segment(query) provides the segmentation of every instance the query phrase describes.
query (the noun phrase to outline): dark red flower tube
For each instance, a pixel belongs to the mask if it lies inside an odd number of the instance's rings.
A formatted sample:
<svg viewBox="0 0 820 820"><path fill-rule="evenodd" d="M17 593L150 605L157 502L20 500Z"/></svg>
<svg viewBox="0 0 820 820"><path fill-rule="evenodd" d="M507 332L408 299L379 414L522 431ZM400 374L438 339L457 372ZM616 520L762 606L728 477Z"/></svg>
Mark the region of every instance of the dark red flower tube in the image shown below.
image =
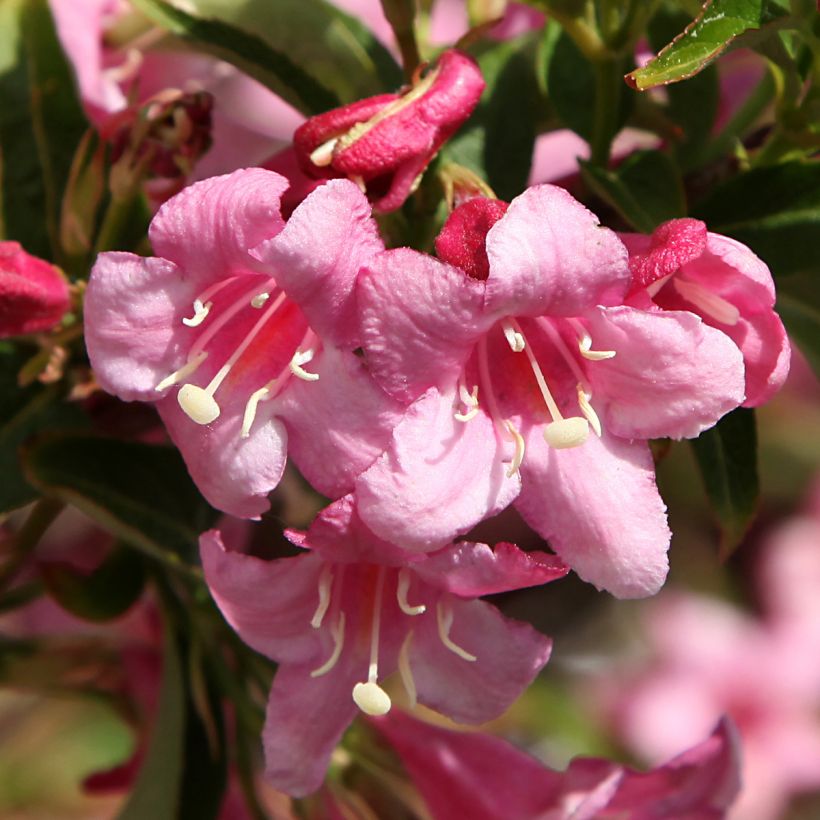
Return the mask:
<svg viewBox="0 0 820 820"><path fill-rule="evenodd" d="M310 118L294 133L294 146L302 168L314 177L348 177L357 181L364 188L376 209L386 212L397 209L415 189L424 170L443 144L469 117L479 100L485 84L477 64L470 56L455 50L448 50L442 54L437 64L412 86L399 94L386 94L364 99Z"/></svg>
<svg viewBox="0 0 820 820"><path fill-rule="evenodd" d="M69 295L67 283L59 270L47 262L25 252L18 242L11 241L0 242L0 338L48 330L60 321L69 306Z"/></svg>

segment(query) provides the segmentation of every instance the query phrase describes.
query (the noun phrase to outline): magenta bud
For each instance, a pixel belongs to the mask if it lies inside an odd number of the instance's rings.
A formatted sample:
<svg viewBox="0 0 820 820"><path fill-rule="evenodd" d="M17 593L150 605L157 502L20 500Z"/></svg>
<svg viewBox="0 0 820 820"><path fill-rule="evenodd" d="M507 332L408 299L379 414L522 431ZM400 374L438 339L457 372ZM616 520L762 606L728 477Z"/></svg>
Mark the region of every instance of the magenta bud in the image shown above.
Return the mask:
<svg viewBox="0 0 820 820"><path fill-rule="evenodd" d="M313 117L297 129L294 135L294 146L301 165L306 172L316 177L349 177L362 185L376 209L385 212L397 209L416 188L424 170L444 143L469 117L479 100L485 84L476 62L465 53L449 49L442 54L436 65L401 94L386 94L365 99Z"/></svg>
<svg viewBox="0 0 820 820"><path fill-rule="evenodd" d="M437 255L444 261L462 269L473 278L485 281L489 275L489 262L486 249L486 236L490 229L505 213L510 205L502 200L477 197L465 202L454 209L445 223L435 242Z"/></svg>
<svg viewBox="0 0 820 820"><path fill-rule="evenodd" d="M18 242L4 240L0 245L0 338L48 330L58 323L69 307L69 293L68 286L61 272L51 264L24 251Z"/></svg>

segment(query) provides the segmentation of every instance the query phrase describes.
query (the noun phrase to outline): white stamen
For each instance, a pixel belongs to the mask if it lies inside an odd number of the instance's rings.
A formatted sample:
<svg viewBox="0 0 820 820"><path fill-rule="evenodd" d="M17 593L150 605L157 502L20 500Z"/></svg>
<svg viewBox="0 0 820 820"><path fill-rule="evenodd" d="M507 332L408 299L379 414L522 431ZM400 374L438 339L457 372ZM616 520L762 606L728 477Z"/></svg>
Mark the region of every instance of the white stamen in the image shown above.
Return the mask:
<svg viewBox="0 0 820 820"><path fill-rule="evenodd" d="M543 435L547 444L556 449L565 449L579 446L587 440L589 432L589 423L586 418L579 417L561 418L545 426Z"/></svg>
<svg viewBox="0 0 820 820"><path fill-rule="evenodd" d="M669 274L651 283L647 286L646 291L652 299L658 292L669 280L674 274Z"/></svg>
<svg viewBox="0 0 820 820"><path fill-rule="evenodd" d="M579 350L581 355L585 358L591 361L599 361L609 359L615 357L617 351L611 350L601 350L599 351L591 349L592 341L591 336L584 330L579 339Z"/></svg>
<svg viewBox="0 0 820 820"><path fill-rule="evenodd" d="M590 402L591 397L591 393L587 393L583 385L579 383L576 387L579 405L582 412L598 437L600 438L602 434L602 428L599 417L593 408Z"/></svg>
<svg viewBox="0 0 820 820"><path fill-rule="evenodd" d="M398 668L400 676L408 697L410 707L413 708L417 705L417 692L410 664L409 652L414 633L411 628L408 633L403 642L398 657Z"/></svg>
<svg viewBox="0 0 820 820"><path fill-rule="evenodd" d="M320 628L330 603L333 579L332 565L328 564L324 564L318 580L319 601L315 612L311 620L311 625L315 630Z"/></svg>
<svg viewBox="0 0 820 820"><path fill-rule="evenodd" d="M682 297L693 304L708 316L720 323L732 326L737 324L740 318L740 311L732 304L717 294L709 290L699 283L675 277L673 281L675 288Z"/></svg>
<svg viewBox="0 0 820 820"><path fill-rule="evenodd" d="M192 421L200 425L206 425L211 423L219 417L221 410L218 404L214 399L212 393L208 390L189 383L182 386L177 395L177 399L180 407Z"/></svg>
<svg viewBox="0 0 820 820"><path fill-rule="evenodd" d="M367 192L366 184L362 176L350 175L349 178L352 181L357 184L357 185L362 192L366 194ZM412 185L409 193L413 193Z"/></svg>
<svg viewBox="0 0 820 820"><path fill-rule="evenodd" d="M505 420L504 424L507 431L512 438L515 446L515 450L514 455L506 474L507 478L511 478L514 474L518 472L524 457L525 451L525 442L522 435L509 420Z"/></svg>
<svg viewBox="0 0 820 820"><path fill-rule="evenodd" d="M465 385L462 382L459 386L459 396L461 401L467 409L467 413L455 412L453 417L458 421L466 423L473 419L479 413L478 389L478 385L474 385L471 393L468 392Z"/></svg>
<svg viewBox="0 0 820 820"><path fill-rule="evenodd" d="M345 613L340 611L335 625L331 627L331 632L334 642L334 647L331 655L325 663L310 673L312 678L323 676L333 669L337 663L341 654L344 645L345 629Z"/></svg>
<svg viewBox="0 0 820 820"><path fill-rule="evenodd" d="M194 302L194 316L190 318L184 317L183 316L182 323L189 327L197 327L203 322L208 315L214 303L210 302L203 304L201 300L197 299Z"/></svg>
<svg viewBox="0 0 820 820"><path fill-rule="evenodd" d="M525 345L524 350L529 362L542 396L554 421L560 421L563 417L548 387L546 380L536 359L529 345ZM519 334L523 337L523 333L517 321L513 320L513 324Z"/></svg>
<svg viewBox="0 0 820 820"><path fill-rule="evenodd" d="M420 605L409 605L407 595L411 581L411 577L406 568L401 568L398 574L397 595L397 599L400 609L406 614L410 616L416 616L422 614L426 611L426 606L422 604Z"/></svg>
<svg viewBox="0 0 820 820"><path fill-rule="evenodd" d="M123 83L135 77L141 66L143 61L143 55L139 48L132 48L127 49L124 61L120 65L105 69L102 72L105 77L113 83Z"/></svg>
<svg viewBox="0 0 820 820"><path fill-rule="evenodd" d="M353 700L361 710L367 714L376 716L385 714L391 709L391 701L388 695L378 684L378 661L381 613L385 575L385 569L382 565L378 571L374 597L371 627L370 661L367 682L360 682L355 685L352 692Z"/></svg>
<svg viewBox="0 0 820 820"><path fill-rule="evenodd" d="M475 662L477 657L456 644L452 640L449 636L449 632L452 625L454 616L451 607L439 601L437 604L437 622L439 635L440 639L445 647L466 661Z"/></svg>
<svg viewBox="0 0 820 820"><path fill-rule="evenodd" d="M176 371L165 378L155 388L155 392L160 392L186 378L196 370L207 357L207 352L203 351L197 355Z"/></svg>
<svg viewBox="0 0 820 820"><path fill-rule="evenodd" d="M525 339L520 329L516 330L509 320L504 320L501 324L503 332L508 343L513 352L522 352L526 345Z"/></svg>
<svg viewBox="0 0 820 820"><path fill-rule="evenodd" d="M261 293L257 294L251 298L251 306L257 309L261 308L270 297L270 293L266 292Z"/></svg>
<svg viewBox="0 0 820 820"><path fill-rule="evenodd" d="M240 434L240 438L249 438L251 428L255 418L259 402L267 398L270 391L269 386L265 386L252 393L246 405Z"/></svg>
<svg viewBox="0 0 820 820"><path fill-rule="evenodd" d="M338 141L338 137L335 137L318 146L310 155L310 161L315 165L319 167L324 167L331 164L333 155L333 151Z"/></svg>
<svg viewBox="0 0 820 820"><path fill-rule="evenodd" d="M309 372L304 370L302 365L306 364L312 360L315 355L313 349L308 349L307 351L301 352L297 350L292 359L289 365L291 372L300 379L307 381L316 381L320 378L319 374Z"/></svg>

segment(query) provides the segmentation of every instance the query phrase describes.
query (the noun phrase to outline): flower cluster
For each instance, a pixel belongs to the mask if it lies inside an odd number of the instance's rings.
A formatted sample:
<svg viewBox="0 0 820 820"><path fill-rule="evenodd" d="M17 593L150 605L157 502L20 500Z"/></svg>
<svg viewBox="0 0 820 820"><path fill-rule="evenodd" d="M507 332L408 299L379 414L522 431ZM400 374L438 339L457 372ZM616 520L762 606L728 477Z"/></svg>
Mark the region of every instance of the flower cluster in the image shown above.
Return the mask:
<svg viewBox="0 0 820 820"><path fill-rule="evenodd" d="M650 237L615 234L561 187L535 185L509 203L478 197L457 205L436 240L436 256L407 248L386 249L370 208L389 210L403 202L434 153L476 104L483 82L472 60L451 51L405 95L370 99L307 122L295 135L300 157L334 177L315 188L285 220L280 206L289 181L271 170L247 169L195 183L161 206L150 227L153 258L117 252L100 254L90 278L85 304L87 349L99 384L124 400L153 402L201 491L213 506L236 517L259 519L289 457L315 490L333 500L306 531L287 533L302 555L268 562L225 545L219 531L206 532L199 541L206 579L224 616L250 646L278 662L264 730L268 777L275 786L298 796L320 786L330 754L357 709L377 717L392 708L384 677L397 669L410 703L420 702L460 722L481 723L502 713L548 661L551 643L528 625L510 621L478 597L543 584L574 570L581 578L622 598L653 595L665 581L670 534L655 478L649 439L695 437L736 407L761 403L784 381L789 345L774 310L771 276L753 252L689 219L666 223ZM558 555L461 540L473 527L512 504Z"/></svg>

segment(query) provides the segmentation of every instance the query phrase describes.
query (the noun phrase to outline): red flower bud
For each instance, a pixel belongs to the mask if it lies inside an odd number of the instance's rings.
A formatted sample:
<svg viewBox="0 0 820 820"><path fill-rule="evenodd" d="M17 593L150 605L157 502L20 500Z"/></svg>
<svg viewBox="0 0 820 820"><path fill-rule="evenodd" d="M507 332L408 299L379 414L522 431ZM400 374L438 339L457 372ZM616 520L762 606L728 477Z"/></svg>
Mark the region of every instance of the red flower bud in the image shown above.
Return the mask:
<svg viewBox="0 0 820 820"><path fill-rule="evenodd" d="M48 330L58 323L69 307L69 293L67 283L59 270L47 262L25 252L18 242L11 241L0 242L0 338Z"/></svg>
<svg viewBox="0 0 820 820"><path fill-rule="evenodd" d="M506 212L509 204L501 200L478 197L469 200L457 207L449 216L435 242L436 252L442 260L462 269L473 278L485 281L489 275L489 262L486 249L486 236L490 229Z"/></svg>
<svg viewBox="0 0 820 820"><path fill-rule="evenodd" d="M359 182L377 209L385 212L397 209L415 189L424 170L443 144L468 118L477 104L485 85L478 66L471 57L458 51L450 50L443 53L437 64L412 86L399 94L385 94L365 99L311 118L295 131L294 146L302 166L307 173L319 177L347 176Z"/></svg>

